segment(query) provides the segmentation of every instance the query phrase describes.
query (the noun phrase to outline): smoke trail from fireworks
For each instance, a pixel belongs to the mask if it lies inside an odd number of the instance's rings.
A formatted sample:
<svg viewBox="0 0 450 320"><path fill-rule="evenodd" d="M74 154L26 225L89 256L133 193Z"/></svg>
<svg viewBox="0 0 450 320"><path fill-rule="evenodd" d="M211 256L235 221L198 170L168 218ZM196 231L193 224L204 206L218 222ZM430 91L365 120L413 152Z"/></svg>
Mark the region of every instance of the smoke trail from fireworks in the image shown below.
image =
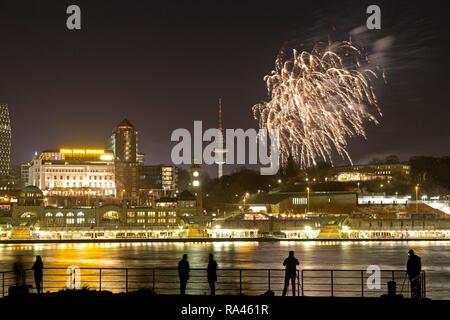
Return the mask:
<svg viewBox="0 0 450 320"><path fill-rule="evenodd" d="M351 42L345 41L322 49L318 45L310 52L293 50L293 57L285 60L282 48L275 64L275 70L264 78L266 82L270 100L262 102L253 106L254 115L261 128L278 129L280 134L281 162L285 166L290 155L302 169L314 166L319 159L332 163L332 154L334 149L342 158L352 162L347 149L348 140L352 137L357 136L367 137L364 126L367 121L379 124L374 114L381 114L371 82L378 76L375 68L370 68L367 57L355 46Z"/></svg>

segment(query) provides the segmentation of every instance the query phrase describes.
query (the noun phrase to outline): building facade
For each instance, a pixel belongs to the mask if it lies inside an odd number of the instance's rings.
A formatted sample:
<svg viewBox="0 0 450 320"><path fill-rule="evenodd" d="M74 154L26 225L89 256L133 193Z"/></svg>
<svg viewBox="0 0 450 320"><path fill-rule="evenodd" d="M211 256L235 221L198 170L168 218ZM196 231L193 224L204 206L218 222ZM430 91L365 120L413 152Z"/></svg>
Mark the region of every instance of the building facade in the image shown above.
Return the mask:
<svg viewBox="0 0 450 320"><path fill-rule="evenodd" d="M46 196L64 196L68 197L85 196L116 197L115 172L115 168L111 151L100 149L85 149L81 148L73 149L64 148L66 149L44 151L31 161L28 171L28 184L37 187L43 191Z"/></svg>
<svg viewBox="0 0 450 320"><path fill-rule="evenodd" d="M173 191L177 189L178 170L176 166L166 165L145 165L139 167L139 173L140 177L139 186L140 189L160 189L166 191Z"/></svg>
<svg viewBox="0 0 450 320"><path fill-rule="evenodd" d="M31 164L30 162L25 162L27 163L22 163L20 166L20 186L23 187L27 186L29 183L29 175Z"/></svg>
<svg viewBox="0 0 450 320"><path fill-rule="evenodd" d="M138 184L139 180L137 156L137 132L132 124L127 119L123 119L114 129L111 138L111 146L114 154L116 191L117 196L122 199L127 199L133 202L138 200L139 195Z"/></svg>
<svg viewBox="0 0 450 320"><path fill-rule="evenodd" d="M36 186L28 186L19 191L18 202L3 204L0 220L1 230L0 239L31 239L35 238L46 239L120 238L147 238L182 237L187 235L187 226L178 211L177 198L166 198L162 199L152 206L134 206L125 201L119 204L102 204L79 206L75 205L63 206L46 206L44 193Z"/></svg>
<svg viewBox="0 0 450 320"><path fill-rule="evenodd" d="M10 172L10 164L11 142L11 131L10 118L9 114L8 105L0 102L0 176L8 176Z"/></svg>
<svg viewBox="0 0 450 320"><path fill-rule="evenodd" d="M409 164L375 164L373 165L357 165L351 166L337 167L333 168L331 174L332 178L331 180L343 182L358 181L385 180L391 180L395 176L404 178L409 180L411 168Z"/></svg>
<svg viewBox="0 0 450 320"><path fill-rule="evenodd" d="M281 193L261 194L257 194L251 197L247 202L247 210L251 212L258 213L283 214L300 214L310 212L336 214L346 214L351 213L357 208L357 193L353 192L279 192Z"/></svg>

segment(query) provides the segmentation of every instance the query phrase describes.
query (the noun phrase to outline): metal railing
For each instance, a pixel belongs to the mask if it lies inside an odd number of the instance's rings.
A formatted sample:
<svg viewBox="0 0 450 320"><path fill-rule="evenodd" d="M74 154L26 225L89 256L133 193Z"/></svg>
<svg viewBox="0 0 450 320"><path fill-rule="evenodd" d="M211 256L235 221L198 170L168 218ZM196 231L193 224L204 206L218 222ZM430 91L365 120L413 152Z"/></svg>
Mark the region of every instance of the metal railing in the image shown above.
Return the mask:
<svg viewBox="0 0 450 320"><path fill-rule="evenodd" d="M158 294L180 294L180 284L177 268L45 268L43 273L42 292L55 292L66 289L78 289L87 288L93 290L104 290L116 293L140 290L150 290ZM270 290L279 295L283 292L285 277L285 269L217 269L216 294L231 295L260 295ZM210 293L206 269L194 269L190 270L186 293L191 294L201 295ZM18 276L12 271L0 272L1 296L7 296L9 287L16 285ZM36 292L32 270L26 270L22 277L24 285L32 286L32 292ZM295 286L295 294L300 295L300 271L297 271ZM287 295L292 295L292 286L288 288Z"/></svg>
<svg viewBox="0 0 450 320"><path fill-rule="evenodd" d="M42 292L55 292L66 289L81 289L102 290L116 293L140 290L150 290L158 294L180 294L180 285L177 268L68 268L45 268L43 273ZM295 284L295 295L308 296L355 297L378 297L388 292L387 281L397 281L397 294L403 294L406 298L411 296L410 282L403 270L380 270L379 289L375 287L370 273L365 270L352 270L304 269L297 272ZM216 295L260 295L270 290L277 295L281 295L285 281L285 269L233 269L217 269ZM25 270L20 278L12 271L0 272L1 297L7 296L9 288L15 285L19 282L29 286L32 292L36 292L32 270ZM206 269L191 269L189 280L187 286L186 293L196 295L210 294ZM426 287L425 274L423 271L420 276L420 284L422 297L426 297ZM286 295L292 295L292 288L290 283Z"/></svg>
<svg viewBox="0 0 450 320"><path fill-rule="evenodd" d="M405 297L411 298L411 286L406 271L402 270L379 270L379 277L365 270L307 269L301 270L301 296L319 296L342 297L379 297L380 295L388 293L388 282L392 281L396 281L396 294L401 294ZM421 298L426 298L426 281L425 272L421 272L418 278L420 285Z"/></svg>

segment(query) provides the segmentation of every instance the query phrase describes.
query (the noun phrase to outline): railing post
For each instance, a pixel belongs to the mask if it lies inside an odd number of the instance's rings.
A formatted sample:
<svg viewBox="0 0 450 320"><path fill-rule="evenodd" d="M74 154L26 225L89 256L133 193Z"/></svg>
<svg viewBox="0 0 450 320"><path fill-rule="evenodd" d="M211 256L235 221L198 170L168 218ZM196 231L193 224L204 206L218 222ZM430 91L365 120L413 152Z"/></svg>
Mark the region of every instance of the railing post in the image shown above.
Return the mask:
<svg viewBox="0 0 450 320"><path fill-rule="evenodd" d="M240 285L239 294L242 295L242 269L239 269L239 281L240 279L239 283Z"/></svg>
<svg viewBox="0 0 450 320"><path fill-rule="evenodd" d="M363 298L364 296L364 273L362 269L361 271L361 294Z"/></svg>
<svg viewBox="0 0 450 320"><path fill-rule="evenodd" d="M302 270L301 273L301 279L302 285L301 283L302 298L304 295L304 270Z"/></svg>
<svg viewBox="0 0 450 320"><path fill-rule="evenodd" d="M103 290L102 289L102 268L100 268L99 271L99 291Z"/></svg>
<svg viewBox="0 0 450 320"><path fill-rule="evenodd" d="M426 298L426 275L424 271L422 271L421 274L421 298Z"/></svg>
<svg viewBox="0 0 450 320"><path fill-rule="evenodd" d="M153 267L152 272L152 288L154 294L155 292L155 270Z"/></svg>
<svg viewBox="0 0 450 320"><path fill-rule="evenodd" d="M3 272L2 275L2 297L6 296L5 295L5 272Z"/></svg>
<svg viewBox="0 0 450 320"><path fill-rule="evenodd" d="M268 269L268 289L270 292L271 288L271 276L270 269Z"/></svg>
<svg viewBox="0 0 450 320"><path fill-rule="evenodd" d="M297 279L297 296L300 296L300 272L298 269L296 273Z"/></svg>
<svg viewBox="0 0 450 320"><path fill-rule="evenodd" d="M426 274L427 273L423 272L424 282L424 294L425 294L424 298L426 298Z"/></svg>
<svg viewBox="0 0 450 320"><path fill-rule="evenodd" d="M126 293L128 293L128 268L124 269L126 270Z"/></svg>
<svg viewBox="0 0 450 320"><path fill-rule="evenodd" d="M334 295L334 274L333 270L329 270L331 271L330 275L331 277L330 281L331 279L331 297L335 296Z"/></svg>

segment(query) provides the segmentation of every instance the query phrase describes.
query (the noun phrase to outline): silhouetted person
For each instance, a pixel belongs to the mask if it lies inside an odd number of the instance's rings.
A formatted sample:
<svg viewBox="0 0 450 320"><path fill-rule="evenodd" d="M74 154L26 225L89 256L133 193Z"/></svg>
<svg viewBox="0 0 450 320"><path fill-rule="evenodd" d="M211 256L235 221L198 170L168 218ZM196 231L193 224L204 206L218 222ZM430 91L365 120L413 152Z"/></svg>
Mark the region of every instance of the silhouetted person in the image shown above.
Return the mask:
<svg viewBox="0 0 450 320"><path fill-rule="evenodd" d="M217 263L213 258L213 254L209 254L209 260L207 270L207 277L209 285L211 291L211 295L215 295L215 283L217 280Z"/></svg>
<svg viewBox="0 0 450 320"><path fill-rule="evenodd" d="M421 258L415 254L413 250L409 250L408 255L409 257L407 263L407 273L410 281L411 291L411 298L416 299L420 299L421 297L421 283L420 279L421 269Z"/></svg>
<svg viewBox="0 0 450 320"><path fill-rule="evenodd" d="M41 292L41 286L43 278L43 264L41 256L38 255L32 267L32 269L34 272L34 278L36 286L37 293L40 294Z"/></svg>
<svg viewBox="0 0 450 320"><path fill-rule="evenodd" d="M13 267L15 278L15 283L17 287L21 287L21 286L25 285L25 271L23 266L22 257L21 255L17 256L15 262L13 263Z"/></svg>
<svg viewBox="0 0 450 320"><path fill-rule="evenodd" d="M183 259L178 262L178 271L180 282L180 293L181 295L185 295L186 288L189 277L190 267L189 263L187 259L187 254L184 254L182 258Z"/></svg>
<svg viewBox="0 0 450 320"><path fill-rule="evenodd" d="M289 251L289 257L284 260L283 264L285 267L285 282L283 291L282 296L285 296L290 282L292 283L292 295L295 296L295 281L296 277L297 265L299 265L299 261L294 257L294 251Z"/></svg>

